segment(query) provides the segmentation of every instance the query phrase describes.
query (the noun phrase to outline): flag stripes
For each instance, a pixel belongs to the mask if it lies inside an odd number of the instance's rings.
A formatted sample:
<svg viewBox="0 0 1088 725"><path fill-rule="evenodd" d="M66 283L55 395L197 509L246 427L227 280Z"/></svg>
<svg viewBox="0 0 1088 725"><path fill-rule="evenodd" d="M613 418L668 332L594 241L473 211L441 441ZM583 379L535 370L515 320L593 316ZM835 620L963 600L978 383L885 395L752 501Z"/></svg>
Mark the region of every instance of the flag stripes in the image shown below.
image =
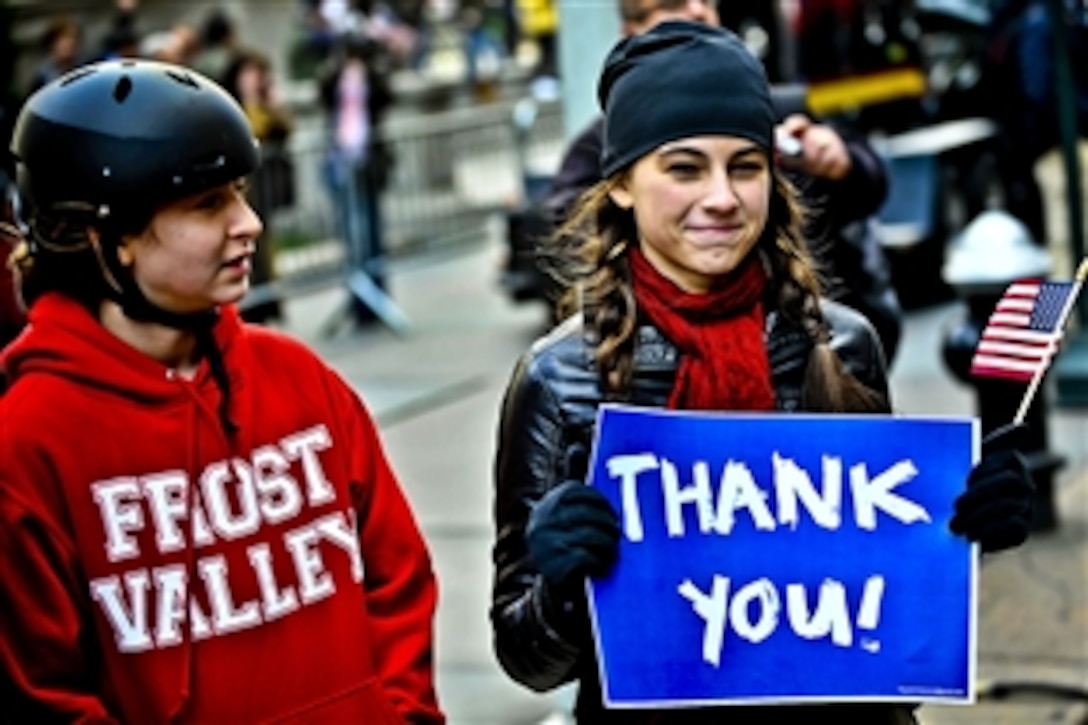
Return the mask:
<svg viewBox="0 0 1088 725"><path fill-rule="evenodd" d="M1072 283L1036 282L1018 282L1009 286L990 317L975 352L970 371L974 377L994 377L1027 382L1048 366L1057 350L1065 310L1073 290Z"/></svg>

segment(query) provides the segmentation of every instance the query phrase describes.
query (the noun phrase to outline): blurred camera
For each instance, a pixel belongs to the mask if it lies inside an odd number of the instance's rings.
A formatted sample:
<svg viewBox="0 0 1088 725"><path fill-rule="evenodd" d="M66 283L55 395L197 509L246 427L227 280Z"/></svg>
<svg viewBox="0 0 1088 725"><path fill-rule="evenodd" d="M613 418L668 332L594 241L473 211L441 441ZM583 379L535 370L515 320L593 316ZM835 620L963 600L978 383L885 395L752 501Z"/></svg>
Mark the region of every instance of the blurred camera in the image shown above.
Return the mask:
<svg viewBox="0 0 1088 725"><path fill-rule="evenodd" d="M775 128L775 147L778 154L787 162L798 162L801 158L803 154L803 147L800 140L784 131L781 127Z"/></svg>

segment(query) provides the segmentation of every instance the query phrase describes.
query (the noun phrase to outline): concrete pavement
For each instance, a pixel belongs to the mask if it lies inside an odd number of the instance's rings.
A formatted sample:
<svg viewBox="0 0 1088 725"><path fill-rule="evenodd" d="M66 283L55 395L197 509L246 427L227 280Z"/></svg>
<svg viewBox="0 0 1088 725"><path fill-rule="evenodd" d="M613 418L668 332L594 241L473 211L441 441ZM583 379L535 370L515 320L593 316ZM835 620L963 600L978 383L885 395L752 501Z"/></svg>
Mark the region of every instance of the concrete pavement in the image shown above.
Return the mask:
<svg viewBox="0 0 1088 725"><path fill-rule="evenodd" d="M345 299L338 288L288 301L286 328L309 342L359 390L378 420L387 451L411 499L433 551L442 590L437 626L438 688L451 725L518 725L522 723L563 723L570 690L544 695L532 694L506 678L492 657L487 612L490 582L491 462L500 397L514 361L546 323L544 310L536 305L517 306L505 300L496 284L500 252L495 238L394 262L390 291L409 319L412 330L402 337L380 327L322 337L319 332ZM983 701L972 707L925 707L918 713L924 725L1015 723L1088 723L1088 704L1048 696L1061 688L1088 688L1088 411L1053 410L1050 416L1051 449L1068 459L1055 484L1061 525L1056 532L1038 536L1021 549L988 558L981 574L978 674ZM939 354L942 330L955 308L954 303L909 313L900 357L890 378L897 410L904 413L973 415L972 393L944 371ZM1029 684L1001 700L991 699L1008 684Z"/></svg>

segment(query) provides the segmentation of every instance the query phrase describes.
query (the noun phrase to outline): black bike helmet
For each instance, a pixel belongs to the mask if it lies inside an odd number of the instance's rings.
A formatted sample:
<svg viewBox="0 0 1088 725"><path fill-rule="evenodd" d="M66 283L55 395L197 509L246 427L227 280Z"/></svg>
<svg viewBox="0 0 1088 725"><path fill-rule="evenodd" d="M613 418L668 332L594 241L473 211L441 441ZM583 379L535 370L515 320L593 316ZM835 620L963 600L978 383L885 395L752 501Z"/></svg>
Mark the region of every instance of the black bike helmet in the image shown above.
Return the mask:
<svg viewBox="0 0 1088 725"><path fill-rule="evenodd" d="M249 175L258 165L258 148L243 110L225 90L200 74L183 67L150 60L126 59L98 62L75 70L40 89L27 100L17 119L11 143L21 194L32 210L46 211L74 205L90 209L105 222L144 217L161 204Z"/></svg>

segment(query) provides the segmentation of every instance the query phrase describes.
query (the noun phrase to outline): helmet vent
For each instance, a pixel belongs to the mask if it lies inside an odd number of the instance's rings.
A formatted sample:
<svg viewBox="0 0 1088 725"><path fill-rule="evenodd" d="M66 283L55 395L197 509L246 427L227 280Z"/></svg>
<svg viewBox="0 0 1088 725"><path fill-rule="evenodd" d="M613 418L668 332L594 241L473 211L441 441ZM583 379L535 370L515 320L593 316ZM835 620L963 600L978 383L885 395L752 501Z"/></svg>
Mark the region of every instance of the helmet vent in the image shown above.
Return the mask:
<svg viewBox="0 0 1088 725"><path fill-rule="evenodd" d="M74 71L66 76L60 83L61 86L67 86L83 78L96 72L96 69L92 68L86 68Z"/></svg>
<svg viewBox="0 0 1088 725"><path fill-rule="evenodd" d="M131 93L133 84L129 76L125 75L119 79L114 88L113 94L114 100L118 103L123 103Z"/></svg>
<svg viewBox="0 0 1088 725"><path fill-rule="evenodd" d="M186 73L169 70L165 73L178 82L193 88L200 88L192 76Z"/></svg>

